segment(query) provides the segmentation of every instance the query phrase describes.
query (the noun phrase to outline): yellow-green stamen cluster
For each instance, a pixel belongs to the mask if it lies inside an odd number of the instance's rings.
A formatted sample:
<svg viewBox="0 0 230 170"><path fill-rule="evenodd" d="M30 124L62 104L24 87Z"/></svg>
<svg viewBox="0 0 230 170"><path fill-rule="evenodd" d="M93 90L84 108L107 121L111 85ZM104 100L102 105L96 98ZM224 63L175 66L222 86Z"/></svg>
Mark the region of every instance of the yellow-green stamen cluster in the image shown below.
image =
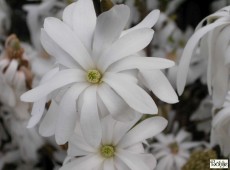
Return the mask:
<svg viewBox="0 0 230 170"><path fill-rule="evenodd" d="M183 166L182 170L209 170L210 168L210 159L216 159L217 157L217 155L215 151L213 150L208 150L206 151L196 151L191 154L190 158L187 163Z"/></svg>
<svg viewBox="0 0 230 170"><path fill-rule="evenodd" d="M168 145L169 149L170 148L172 154L177 154L179 150L179 147L177 142L174 142Z"/></svg>
<svg viewBox="0 0 230 170"><path fill-rule="evenodd" d="M102 77L101 74L98 70L88 70L86 78L89 83L96 84L100 83Z"/></svg>
<svg viewBox="0 0 230 170"><path fill-rule="evenodd" d="M103 146L102 146L100 150L101 154L104 158L109 158L114 157L115 153L115 149L114 146L109 145L105 145Z"/></svg>

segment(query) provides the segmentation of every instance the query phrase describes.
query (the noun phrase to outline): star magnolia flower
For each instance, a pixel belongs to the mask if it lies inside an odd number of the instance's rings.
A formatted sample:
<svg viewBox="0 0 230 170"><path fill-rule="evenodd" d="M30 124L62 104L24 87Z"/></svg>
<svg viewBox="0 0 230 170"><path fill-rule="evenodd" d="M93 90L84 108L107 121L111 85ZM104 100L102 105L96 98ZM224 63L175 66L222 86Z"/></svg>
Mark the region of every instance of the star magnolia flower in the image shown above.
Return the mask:
<svg viewBox="0 0 230 170"><path fill-rule="evenodd" d="M69 143L68 154L66 162L60 170L72 170L76 169L87 170L106 170L110 169L115 170L119 170L123 169L130 170L152 170L156 165L156 161L153 155L145 153L142 143L146 139L156 135L162 131L167 125L167 120L163 118L158 116L147 119L140 123L134 126L137 122L139 118L132 121L126 123L122 122L116 121L109 116L102 119L102 136L100 142L101 143L97 143L93 146L83 137L80 131L76 132L71 138Z"/></svg>
<svg viewBox="0 0 230 170"><path fill-rule="evenodd" d="M229 11L230 7L226 7L210 15L200 22L196 29L195 33L193 35L189 40L183 52L179 66L177 78L177 88L180 95L183 91L185 86L186 78L188 73L190 60L195 49L200 41L201 39L200 47L201 55L204 59L208 61L207 68L207 83L210 95L212 93L213 102L215 107L220 107L222 106L229 87L229 66L230 58L229 54L230 48L229 43L230 39L229 37L230 29L229 24L230 26ZM203 26L205 21L207 21L207 25Z"/></svg>
<svg viewBox="0 0 230 170"><path fill-rule="evenodd" d="M226 97L226 99L222 109L218 112L216 114L213 118L212 123L211 138L211 142L212 146L215 146L217 144L219 145L222 152L224 156L229 156L230 154L230 149L229 145L230 141L230 136L229 132L230 126L230 92L228 92L228 94Z"/></svg>
<svg viewBox="0 0 230 170"><path fill-rule="evenodd" d="M48 112L41 124L40 129L41 134L45 136L55 135L57 143L62 144L66 142L73 132L76 124L78 112L80 113L80 121L85 139L93 143L101 138L100 127L100 118L107 110L117 120L124 121L128 121L135 118L135 111L148 114L156 114L158 110L156 105L150 95L137 83L141 83L153 91L154 94L162 100L169 103L174 103L178 101L177 95L165 76L159 69L163 69L173 66L174 62L165 59L150 57L140 57L137 53L149 44L153 36L153 30L151 28L155 23L159 15L158 9L152 12L138 25L128 30L122 32L129 17L129 8L125 5L116 5L110 10L101 14L97 19L96 17L92 0L80 0L66 7L63 13L63 21L51 17L46 19L41 34L41 41L46 51L57 59L59 66L45 75L39 86L21 96L21 100L29 102L35 102L29 127L31 127L38 123L42 116L44 111L45 103L53 98ZM138 69L139 73L135 70ZM88 133L93 132L93 134Z"/></svg>
<svg viewBox="0 0 230 170"><path fill-rule="evenodd" d="M181 167L186 163L189 158L190 154L189 150L195 147L200 145L200 143L196 142L191 142L191 137L190 133L186 132L185 130L181 129L176 135L172 134L164 135L165 134L160 134L155 137L158 142L159 143L154 143L149 145L147 150L150 150L156 158L157 158L158 162L156 169L157 170L181 170Z"/></svg>

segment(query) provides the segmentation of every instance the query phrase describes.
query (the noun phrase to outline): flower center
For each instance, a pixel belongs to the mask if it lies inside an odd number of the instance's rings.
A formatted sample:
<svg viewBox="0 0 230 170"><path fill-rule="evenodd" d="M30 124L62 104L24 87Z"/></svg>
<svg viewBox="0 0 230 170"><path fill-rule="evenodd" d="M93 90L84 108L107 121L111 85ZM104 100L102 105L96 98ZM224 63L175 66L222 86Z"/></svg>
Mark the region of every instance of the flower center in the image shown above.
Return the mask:
<svg viewBox="0 0 230 170"><path fill-rule="evenodd" d="M96 84L100 83L102 77L101 73L97 70L88 70L87 73L86 78L89 83Z"/></svg>
<svg viewBox="0 0 230 170"><path fill-rule="evenodd" d="M115 149L114 146L109 145L105 145L103 146L102 146L100 150L101 154L104 158L109 158L113 157L115 153Z"/></svg>
<svg viewBox="0 0 230 170"><path fill-rule="evenodd" d="M178 146L177 142L174 142L168 145L168 146L170 149L172 154L177 154L179 150L179 146Z"/></svg>

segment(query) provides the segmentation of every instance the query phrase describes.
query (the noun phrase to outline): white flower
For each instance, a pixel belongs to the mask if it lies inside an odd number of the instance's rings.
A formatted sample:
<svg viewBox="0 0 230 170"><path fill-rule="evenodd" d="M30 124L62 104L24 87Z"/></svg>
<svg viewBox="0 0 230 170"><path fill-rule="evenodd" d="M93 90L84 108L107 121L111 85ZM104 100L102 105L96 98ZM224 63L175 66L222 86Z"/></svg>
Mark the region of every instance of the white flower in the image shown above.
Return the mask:
<svg viewBox="0 0 230 170"><path fill-rule="evenodd" d="M45 17L54 16L55 16L59 17L63 10L66 5L66 4L60 1L56 0L48 0L44 1L41 1L43 2L39 4L25 5L22 7L28 12L27 17L27 24L30 32L32 44L33 44L36 50L41 51L41 45L39 40L40 34L40 29L43 23Z"/></svg>
<svg viewBox="0 0 230 170"><path fill-rule="evenodd" d="M60 170L72 170L76 169L85 170L119 170L123 169L130 170L153 170L156 165L156 161L153 155L145 153L142 143L145 139L149 138L158 134L165 128L167 124L167 120L163 118L158 116L147 119L140 123L134 126L139 119L126 123L120 122L113 120L109 115L102 120L102 136L100 142L93 146L83 137L81 132L79 131L71 137L69 144L67 161Z"/></svg>
<svg viewBox="0 0 230 170"><path fill-rule="evenodd" d="M148 45L152 39L154 30L150 29L155 23L159 14L158 10L153 11L138 25L128 30L124 31L123 30L129 17L129 8L125 5L116 5L110 10L101 14L97 19L92 0L81 0L68 6L63 13L63 21L51 17L46 19L42 30L41 41L46 51L57 59L59 67L55 68L45 75L41 81L39 86L21 96L21 100L29 102L35 102L32 112L32 117L28 126L31 127L38 123L42 116L44 111L46 102L52 99L51 105L41 124L40 129L41 134L45 136L55 135L58 144L62 144L66 142L73 132L80 112L80 121L84 136L91 143L100 142L101 135L100 130L100 121L99 117L104 113L109 112L115 119L123 121L131 120L135 118L135 111L148 114L156 114L158 109L152 98L139 84L143 84L147 87L152 90L154 94L162 100L169 103L174 103L178 101L177 96L164 74L159 70L173 66L174 62L165 59L150 57L142 57L135 54ZM90 135L89 132L95 132ZM139 77L141 81L137 81Z"/></svg>
<svg viewBox="0 0 230 170"><path fill-rule="evenodd" d="M191 137L190 133L186 132L185 130L181 129L176 135L172 134L169 134L165 135L161 133L155 137L158 142L156 143L151 144L148 146L148 150L150 150L156 158L157 158L158 162L156 169L157 170L181 170L181 168L186 162L189 159L190 155L190 149L191 149L200 145L200 143L198 142L191 142Z"/></svg>
<svg viewBox="0 0 230 170"><path fill-rule="evenodd" d="M212 122L211 141L212 146L214 146L217 144L219 145L222 152L224 156L229 156L230 154L230 145L229 147L230 139L230 130L229 132L230 126L230 92L228 92L228 94L226 97L226 99L222 109L218 112L216 114L213 118Z"/></svg>
<svg viewBox="0 0 230 170"><path fill-rule="evenodd" d="M195 32L188 42L186 46L182 55L179 67L177 79L177 88L180 95L183 92L189 67L189 64L194 50L200 42L200 56L207 60L207 83L210 95L212 94L214 106L217 107L221 107L223 103L229 87L229 66L228 66L230 59L229 53L230 49L229 43L230 39L228 35L229 35L230 31L230 26L229 28L230 22L229 7L226 7L210 15L200 22ZM207 24L203 26L206 20Z"/></svg>

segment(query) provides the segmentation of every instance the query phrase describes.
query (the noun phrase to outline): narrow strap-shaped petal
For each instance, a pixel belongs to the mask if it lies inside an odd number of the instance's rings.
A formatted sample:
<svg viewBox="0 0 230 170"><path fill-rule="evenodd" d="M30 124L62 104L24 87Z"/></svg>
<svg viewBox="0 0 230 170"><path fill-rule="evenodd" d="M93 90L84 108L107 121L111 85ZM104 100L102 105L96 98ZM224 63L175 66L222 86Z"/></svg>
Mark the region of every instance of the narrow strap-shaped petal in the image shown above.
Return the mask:
<svg viewBox="0 0 230 170"><path fill-rule="evenodd" d="M99 116L97 102L97 86L90 86L90 87L86 89L83 95L83 101L84 101L82 106L80 118L81 129L84 137L87 142L92 146L94 147L98 147L101 141L102 137L102 133L101 122Z"/></svg>
<svg viewBox="0 0 230 170"><path fill-rule="evenodd" d="M157 69L164 69L169 68L175 65L176 64L172 61L167 59L154 57L144 57L135 55L133 56L127 57L111 65L108 69L109 72L118 72L126 70L135 69L144 69L148 70Z"/></svg>
<svg viewBox="0 0 230 170"><path fill-rule="evenodd" d="M118 120L119 121L129 121L134 119L135 117L135 110L134 110L127 105L122 98L115 93L108 85L105 83L98 87L98 94L108 110L114 119Z"/></svg>
<svg viewBox="0 0 230 170"><path fill-rule="evenodd" d="M115 168L114 161L111 157L110 159L106 159L103 164L103 170L117 170Z"/></svg>
<svg viewBox="0 0 230 170"><path fill-rule="evenodd" d="M91 153L95 153L97 152L97 148L95 148L91 147L83 137L83 135L82 137L80 133L80 135L76 133L74 133L71 137L69 141L69 146L67 152L69 153L67 154L73 156L77 156L81 153L74 152L80 149L82 153L80 154L84 153L83 154L85 153L83 152L88 153L87 155Z"/></svg>
<svg viewBox="0 0 230 170"><path fill-rule="evenodd" d="M10 63L9 67L6 69L5 75L6 81L10 84L12 84L12 82L16 73L18 66L18 62L16 60L12 60Z"/></svg>
<svg viewBox="0 0 230 170"><path fill-rule="evenodd" d="M158 113L158 109L155 103L151 97L150 98L149 94L140 87L132 82L126 80L123 76L119 76L120 73L115 74L111 73L106 73L103 78L102 81L105 81L121 98L132 108L137 111L141 113L154 114Z"/></svg>
<svg viewBox="0 0 230 170"><path fill-rule="evenodd" d="M120 158L130 169L135 170L151 170L145 162L141 159L139 158L142 157L138 154L131 153L127 151L121 149L117 149L116 154L116 156Z"/></svg>
<svg viewBox="0 0 230 170"><path fill-rule="evenodd" d="M72 3L66 7L63 12L62 18L63 22L64 22L69 25L69 27L73 28L73 16L75 8L75 6L78 4L76 3Z"/></svg>
<svg viewBox="0 0 230 170"><path fill-rule="evenodd" d="M193 52L199 41L204 35L215 28L220 26L229 24L229 22L227 21L222 21L218 22L215 22L196 31L194 35L190 38L184 50L180 61L179 66L177 77L177 90L179 94L180 95L181 95L184 89L189 68L189 65Z"/></svg>
<svg viewBox="0 0 230 170"><path fill-rule="evenodd" d="M116 123L114 128L113 139L112 141L115 146L116 146L126 133L138 122L139 119L140 121L141 116L139 113L134 120L127 122L123 122L117 121L117 123Z"/></svg>
<svg viewBox="0 0 230 170"><path fill-rule="evenodd" d="M152 90L152 91L157 97L163 101L167 102L168 103L177 103L178 101L178 97L176 93L168 80L164 74L159 70L150 70L152 71L141 70L140 73L144 81L144 83L148 88Z"/></svg>
<svg viewBox="0 0 230 170"><path fill-rule="evenodd" d="M113 43L110 48L109 48L103 53L98 62L99 67L102 71L103 72L112 64L117 61L124 58L125 57L135 54L135 53L140 51L146 47L151 41L153 37L154 32L152 29L146 28L142 28L144 29L139 29L131 32L122 37Z"/></svg>
<svg viewBox="0 0 230 170"><path fill-rule="evenodd" d="M43 47L46 51L49 54L54 57L57 61L59 63L69 68L75 68L79 67L79 68L81 67L77 65L79 64L66 52L52 39L50 37L43 28L42 30L41 28L41 43Z"/></svg>
<svg viewBox="0 0 230 170"><path fill-rule="evenodd" d="M156 23L160 15L160 11L158 10L154 10L152 11L137 25L131 28L124 31L123 31L121 36L123 36L128 33L135 30L142 28L152 28Z"/></svg>
<svg viewBox="0 0 230 170"><path fill-rule="evenodd" d="M58 110L58 106L56 102L54 101L52 101L46 114L41 122L40 126L39 127L39 132L42 136L47 137L54 135L57 122L57 118L58 118L56 114L57 110Z"/></svg>
<svg viewBox="0 0 230 170"><path fill-rule="evenodd" d="M92 0L78 0L74 9L73 16L73 28L82 42L86 47L89 50L87 51L91 51L92 47L92 43L94 30L96 25L96 15L94 7L93 2ZM106 25L105 27L107 27Z"/></svg>
<svg viewBox="0 0 230 170"><path fill-rule="evenodd" d="M60 170L77 170L75 169L84 170L91 170L99 165L103 162L103 159L98 155L90 154L92 155L88 155L80 158L77 158L73 160L69 163L66 163L62 168L61 166Z"/></svg>
<svg viewBox="0 0 230 170"><path fill-rule="evenodd" d="M101 53L105 50L119 37L127 22L129 18L130 12L129 7L125 5L116 5L108 11L103 13L98 17L94 35L93 48L93 53L96 60L101 54Z"/></svg>
<svg viewBox="0 0 230 170"><path fill-rule="evenodd" d="M218 108L222 107L223 103L224 103L227 92L229 89L229 69L227 65L226 67L224 56L230 41L228 36L225 36L230 34L230 27L224 27L219 34L218 38L214 41L216 41L216 46L211 48L214 48L214 56L213 63L216 66L212 67L214 75L213 73L213 77L212 81L213 89L213 96L212 94L213 99L213 103L216 108Z"/></svg>
<svg viewBox="0 0 230 170"><path fill-rule="evenodd" d="M75 82L84 82L85 80L85 74L83 71L75 69L66 69L68 70L64 70L60 71L47 82L43 84L42 84L35 88L25 93L21 96L21 99L22 101L33 102L37 101L42 98L46 96L55 90L62 87Z"/></svg>
<svg viewBox="0 0 230 170"><path fill-rule="evenodd" d="M88 52L85 47L80 40L75 34L71 28L63 22L58 19L51 17L49 17L45 19L44 24L44 28L48 35L64 50L75 59L78 64L80 65L86 70L93 67L94 65L92 60Z"/></svg>
<svg viewBox="0 0 230 170"><path fill-rule="evenodd" d="M76 103L79 96L82 92L85 89L90 85L87 83L77 83L71 87L67 91L62 98L61 103L60 101L57 117L58 115L57 126L55 132L55 138L58 144L63 144L67 142L72 134L74 133L75 125L76 127L77 117L77 112Z"/></svg>
<svg viewBox="0 0 230 170"><path fill-rule="evenodd" d="M156 116L157 117L150 118L145 120L136 126L127 133L118 144L119 147L124 148L132 145L143 141L162 132L167 125L167 120L162 117Z"/></svg>

